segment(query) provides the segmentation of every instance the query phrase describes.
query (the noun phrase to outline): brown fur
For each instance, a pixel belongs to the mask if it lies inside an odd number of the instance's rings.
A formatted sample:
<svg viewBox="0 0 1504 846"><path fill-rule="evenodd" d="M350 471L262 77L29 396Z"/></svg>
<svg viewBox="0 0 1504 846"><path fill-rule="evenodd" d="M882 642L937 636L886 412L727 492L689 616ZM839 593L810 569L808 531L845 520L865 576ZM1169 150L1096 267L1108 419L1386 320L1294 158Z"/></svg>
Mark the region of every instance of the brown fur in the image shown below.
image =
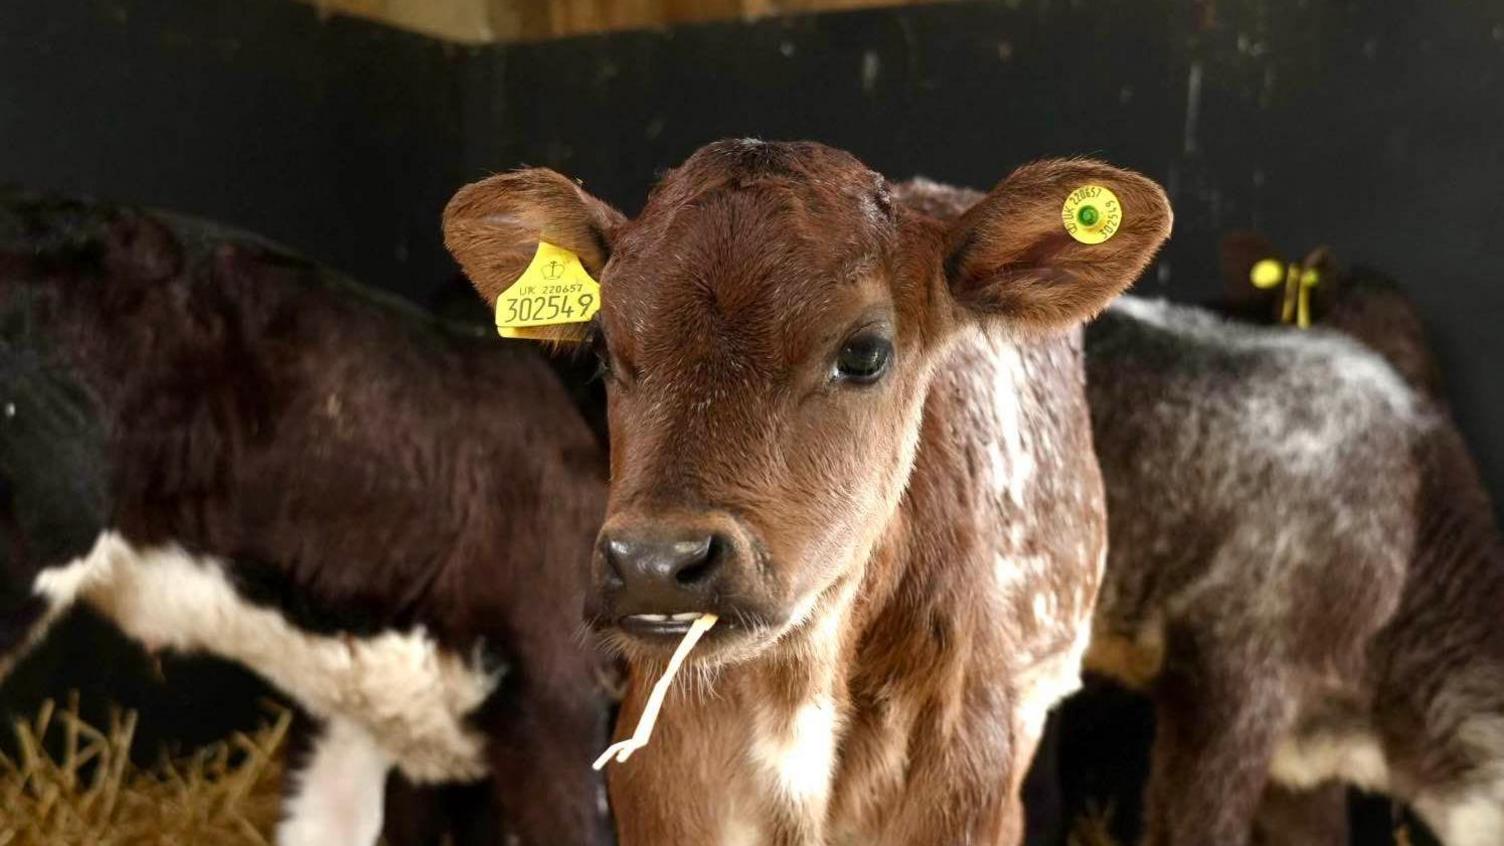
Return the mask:
<svg viewBox="0 0 1504 846"><path fill-rule="evenodd" d="M751 842L785 844L1013 843L1022 827L1016 792L1036 740L1048 680L1071 675L1099 577L1104 518L1082 390L1078 339L1069 329L1132 281L1168 233L1170 216L1162 191L1144 178L1090 161L1043 162L1020 169L986 196L918 183L894 188L849 155L814 144L731 141L706 146L661 181L638 218L624 223L588 200L567 209L536 199L535 185L565 180L538 170L464 189L446 214L446 240L487 297L512 281L487 275L488 255L526 255L545 232L598 232L609 242L598 340L609 369L612 482L603 542L629 535L707 532L724 539L712 591L692 607L648 607L614 580L607 556L597 553L591 620L632 663L632 682L618 732L630 731L671 641L629 635L618 626L625 613L712 610L723 618L690 660L690 678L671 693L651 746L611 771L611 794L624 846L727 843L740 825ZM1058 214L1068 192L1087 183L1106 184L1123 199L1129 223L1116 237L1093 248L1063 237ZM856 388L830 381L832 357L855 326L887 326L896 351L890 372L876 385ZM780 770L777 748L798 723L808 726L792 770ZM1028 483L999 481L1028 467ZM508 224L488 229L498 209ZM999 467L1004 442L1017 445Z"/></svg>

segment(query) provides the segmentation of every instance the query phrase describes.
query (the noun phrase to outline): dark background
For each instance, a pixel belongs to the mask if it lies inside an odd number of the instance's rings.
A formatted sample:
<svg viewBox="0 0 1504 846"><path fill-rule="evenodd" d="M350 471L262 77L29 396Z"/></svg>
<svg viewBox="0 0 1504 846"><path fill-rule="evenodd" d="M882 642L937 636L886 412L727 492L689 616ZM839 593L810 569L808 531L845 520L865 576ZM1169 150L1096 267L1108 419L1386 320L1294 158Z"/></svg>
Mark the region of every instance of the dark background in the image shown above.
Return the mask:
<svg viewBox="0 0 1504 846"><path fill-rule="evenodd" d="M844 147L896 179L914 174L985 187L1034 156L1090 154L1143 170L1168 186L1177 212L1175 236L1138 292L1199 300L1217 292L1215 242L1227 229L1259 227L1292 254L1326 242L1346 261L1372 264L1400 279L1419 302L1441 354L1461 424L1496 490L1504 478L1504 386L1494 369L1504 358L1504 289L1497 266L1504 252L1504 7L1498 0L1236 0L1009 0L942 4L577 38L540 44L458 47L348 19L320 20L311 8L280 0L8 0L0 14L0 180L172 208L257 230L366 281L423 301L454 272L439 242L438 211L459 183L524 163L558 168L631 213L657 174L709 139L739 135L815 139Z"/></svg>
<svg viewBox="0 0 1504 846"><path fill-rule="evenodd" d="M1177 212L1175 235L1138 292L1196 301L1218 294L1216 239L1231 228L1260 228L1291 254L1329 243L1341 259L1377 266L1399 279L1418 302L1438 347L1459 421L1495 492L1504 485L1504 382L1494 372L1504 357L1504 290L1497 267L1504 254L1504 4L1496 1L1016 0L969 2L598 36L519 46L457 47L359 22L319 19L311 8L277 0L7 0L0 12L0 181L179 210L255 230L375 285L426 303L453 279L454 268L439 242L438 211L460 183L523 163L555 167L631 213L656 175L705 141L729 135L815 139L846 148L894 178L916 174L984 188L1034 156L1086 154L1140 169L1167 185ZM0 699L0 708L25 708L41 694L99 679L123 703L143 708L146 735L194 738L217 727L202 724L204 688L215 688L215 717L252 719L256 689L246 678L177 659L164 664L170 695L141 673L141 656L103 640L85 620L30 661Z"/></svg>

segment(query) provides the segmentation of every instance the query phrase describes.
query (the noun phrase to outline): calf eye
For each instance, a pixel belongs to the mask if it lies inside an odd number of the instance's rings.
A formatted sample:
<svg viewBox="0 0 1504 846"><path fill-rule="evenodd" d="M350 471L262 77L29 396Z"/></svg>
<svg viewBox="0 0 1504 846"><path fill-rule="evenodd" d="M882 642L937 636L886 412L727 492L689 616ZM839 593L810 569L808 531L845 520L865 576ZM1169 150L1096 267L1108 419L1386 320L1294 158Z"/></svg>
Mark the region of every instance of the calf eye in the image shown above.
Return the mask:
<svg viewBox="0 0 1504 846"><path fill-rule="evenodd" d="M834 377L839 380L863 385L875 383L886 371L893 352L892 343L886 337L873 333L863 333L849 338L838 354L834 367Z"/></svg>

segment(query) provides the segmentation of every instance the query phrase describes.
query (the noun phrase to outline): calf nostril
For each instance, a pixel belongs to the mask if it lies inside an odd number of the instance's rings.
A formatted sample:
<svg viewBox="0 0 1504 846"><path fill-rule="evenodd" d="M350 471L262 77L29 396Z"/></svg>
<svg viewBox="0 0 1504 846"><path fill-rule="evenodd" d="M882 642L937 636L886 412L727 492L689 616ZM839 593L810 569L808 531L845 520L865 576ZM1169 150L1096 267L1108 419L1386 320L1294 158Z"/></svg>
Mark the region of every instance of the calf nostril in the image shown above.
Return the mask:
<svg viewBox="0 0 1504 846"><path fill-rule="evenodd" d="M626 574L623 567L626 562L630 561L633 551L631 544L622 540L608 539L604 545L604 550L608 574L615 581L619 583L623 581Z"/></svg>
<svg viewBox="0 0 1504 846"><path fill-rule="evenodd" d="M715 568L721 556L721 541L713 536L694 542L687 542L682 545L682 563L674 574L675 580L682 586L693 586L706 580Z"/></svg>
<svg viewBox="0 0 1504 846"><path fill-rule="evenodd" d="M650 598L672 605L683 600L682 592L704 592L714 583L717 570L724 565L728 549L726 540L717 534L665 536L661 535L644 537L627 535L602 537L599 549L604 561L602 577L605 587L624 590L640 599Z"/></svg>

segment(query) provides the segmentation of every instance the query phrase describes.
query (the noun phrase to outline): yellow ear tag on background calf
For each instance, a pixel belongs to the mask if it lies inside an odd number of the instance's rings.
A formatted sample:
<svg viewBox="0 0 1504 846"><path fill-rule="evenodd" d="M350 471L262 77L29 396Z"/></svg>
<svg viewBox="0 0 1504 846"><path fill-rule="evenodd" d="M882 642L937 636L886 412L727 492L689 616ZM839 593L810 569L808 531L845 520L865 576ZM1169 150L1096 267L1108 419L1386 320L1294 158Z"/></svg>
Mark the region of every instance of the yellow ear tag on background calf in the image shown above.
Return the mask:
<svg viewBox="0 0 1504 846"><path fill-rule="evenodd" d="M533 338L539 335L528 330L554 325L589 322L600 308L600 287L582 266L577 255L566 249L540 240L534 257L519 278L499 296L496 302L495 323L500 336L510 338Z"/></svg>
<svg viewBox="0 0 1504 846"><path fill-rule="evenodd" d="M1257 262L1250 271L1250 280L1253 285L1261 289L1271 289L1284 282L1286 274L1286 268L1280 260L1272 258L1267 258Z"/></svg>
<svg viewBox="0 0 1504 846"><path fill-rule="evenodd" d="M1256 288L1271 289L1283 283L1284 287L1280 318L1281 322L1287 324L1293 322L1302 330L1310 327L1310 290L1320 283L1319 271L1314 267L1306 267L1293 263L1285 265L1278 259L1267 258L1255 263L1250 272L1250 281Z"/></svg>
<svg viewBox="0 0 1504 846"><path fill-rule="evenodd" d="M1063 206L1061 218L1066 230L1076 241L1087 244L1099 244L1111 238L1117 233L1123 218L1123 209L1116 195L1109 189L1103 186L1087 184L1069 194Z"/></svg>

